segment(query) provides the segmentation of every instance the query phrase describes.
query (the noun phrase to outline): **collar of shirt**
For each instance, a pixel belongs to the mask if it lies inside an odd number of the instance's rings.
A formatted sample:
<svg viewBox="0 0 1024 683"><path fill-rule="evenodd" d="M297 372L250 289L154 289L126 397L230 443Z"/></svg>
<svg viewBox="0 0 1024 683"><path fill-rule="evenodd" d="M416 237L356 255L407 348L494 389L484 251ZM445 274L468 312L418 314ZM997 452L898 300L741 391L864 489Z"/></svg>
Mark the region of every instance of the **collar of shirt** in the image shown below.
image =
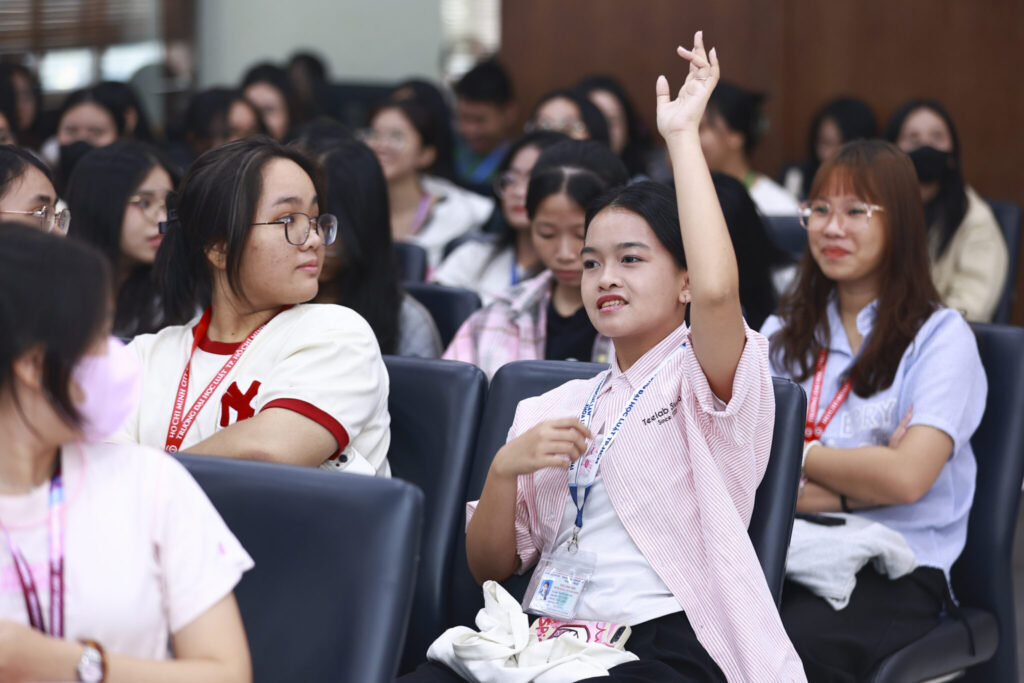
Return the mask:
<svg viewBox="0 0 1024 683"><path fill-rule="evenodd" d="M538 275L522 282L512 287L495 297L496 300L504 301L510 310L510 316L513 320L523 314L545 309L550 298L554 277L550 270L545 270Z"/></svg>
<svg viewBox="0 0 1024 683"><path fill-rule="evenodd" d="M827 306L827 313L829 326L830 340L828 347L831 352L839 352L852 359L854 357L839 311L838 297L833 293ZM877 316L878 300L874 299L858 313L856 321L857 330L866 339L872 331Z"/></svg>
<svg viewBox="0 0 1024 683"><path fill-rule="evenodd" d="M609 376L601 393L609 390L621 377L631 389L636 390L641 384L658 366L664 359L672 353L688 338L688 328L685 323L675 329L634 363L630 368L623 372L620 368L615 354L611 353Z"/></svg>

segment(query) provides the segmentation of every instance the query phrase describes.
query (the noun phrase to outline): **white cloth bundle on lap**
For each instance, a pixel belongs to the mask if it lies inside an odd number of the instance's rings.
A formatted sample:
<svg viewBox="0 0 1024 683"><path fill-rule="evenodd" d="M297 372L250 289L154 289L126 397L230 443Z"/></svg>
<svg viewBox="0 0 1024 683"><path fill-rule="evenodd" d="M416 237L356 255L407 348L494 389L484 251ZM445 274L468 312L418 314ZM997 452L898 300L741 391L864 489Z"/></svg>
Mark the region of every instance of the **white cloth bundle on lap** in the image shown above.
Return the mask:
<svg viewBox="0 0 1024 683"><path fill-rule="evenodd" d="M856 515L831 513L827 516L846 519L845 525L829 526L795 519L788 556L786 574L789 579L804 586L816 595L823 598L837 611L846 607L856 586L856 575L869 561L880 574L897 579L910 573L918 566L913 552L901 534L885 526Z"/></svg>
<svg viewBox="0 0 1024 683"><path fill-rule="evenodd" d="M632 653L599 644L583 642L573 637L561 637L540 641L530 628L529 619L517 601L495 581L488 581L483 584L484 606L475 617L478 632L464 626L450 628L429 647L427 659L445 664L467 680L482 683L569 683L590 677L605 676L611 667L639 659Z"/></svg>

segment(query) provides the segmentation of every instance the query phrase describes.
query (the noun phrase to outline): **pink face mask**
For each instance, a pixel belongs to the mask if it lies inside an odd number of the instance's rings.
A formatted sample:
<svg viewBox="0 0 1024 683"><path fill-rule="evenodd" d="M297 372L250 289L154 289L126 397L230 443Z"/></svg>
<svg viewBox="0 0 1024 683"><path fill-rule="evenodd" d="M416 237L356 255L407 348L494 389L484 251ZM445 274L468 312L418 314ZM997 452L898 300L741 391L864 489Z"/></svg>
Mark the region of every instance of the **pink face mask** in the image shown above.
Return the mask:
<svg viewBox="0 0 1024 683"><path fill-rule="evenodd" d="M72 378L85 394L85 400L75 405L82 419L81 428L84 440L88 442L102 442L119 430L135 410L139 402L142 372L137 356L115 337L109 337L106 354L83 356L73 370Z"/></svg>

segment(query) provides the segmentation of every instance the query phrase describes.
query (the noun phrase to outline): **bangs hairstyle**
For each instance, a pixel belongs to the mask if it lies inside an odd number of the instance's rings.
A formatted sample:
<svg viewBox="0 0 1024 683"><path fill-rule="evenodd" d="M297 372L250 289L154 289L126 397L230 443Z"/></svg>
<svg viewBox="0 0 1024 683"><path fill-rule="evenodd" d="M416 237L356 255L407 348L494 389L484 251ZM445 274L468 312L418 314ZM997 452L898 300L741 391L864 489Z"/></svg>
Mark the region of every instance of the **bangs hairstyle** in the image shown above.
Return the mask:
<svg viewBox="0 0 1024 683"><path fill-rule="evenodd" d="M526 208L529 219L533 220L541 202L552 195L565 194L585 211L591 202L609 188L626 184L629 178L628 171L622 161L604 144L591 140L582 141L567 139L543 150L531 172L526 199Z"/></svg>
<svg viewBox="0 0 1024 683"><path fill-rule="evenodd" d="M421 148L433 148L435 152L435 162L427 168L419 170L423 173L433 173L438 166L441 149L438 144L442 138L441 125L432 109L417 99L406 98L404 99L389 99L374 108L369 117L370 125L382 113L389 110L398 112L409 123L419 136Z"/></svg>
<svg viewBox="0 0 1024 683"><path fill-rule="evenodd" d="M169 218L167 232L158 252L155 268L156 281L162 294L168 320L171 324L185 322L193 317L197 309L211 304L213 278L206 251L220 242L225 245L227 281L233 293L246 301L240 277L242 256L250 235L257 205L264 190L262 175L267 164L274 159L285 159L295 162L310 178L316 191L320 213L324 211L324 185L319 165L297 148L284 146L267 137L254 136L210 150L196 160L182 182L177 198L177 220Z"/></svg>
<svg viewBox="0 0 1024 683"><path fill-rule="evenodd" d="M885 210L874 215L884 225L885 241L882 259L877 313L874 325L851 369L854 393L862 397L868 397L890 386L903 355L921 326L942 303L931 278L923 211L917 177L909 158L890 143L877 140L860 140L845 144L834 159L821 165L812 185L809 200L822 199L829 195L851 194L864 201L882 206ZM837 288L836 282L827 278L811 255L809 246L801 258L796 285L780 302L779 314L783 326L771 338L771 354L776 363L785 367L798 382L806 381L813 373L816 355L831 342L827 307Z"/></svg>
<svg viewBox="0 0 1024 683"><path fill-rule="evenodd" d="M42 386L55 410L71 425L80 426L82 421L70 395L71 374L76 364L103 331L109 310L110 272L104 257L89 246L16 223L1 223L0 228L0 389L7 391L12 380L12 363L35 346L43 349Z"/></svg>
<svg viewBox="0 0 1024 683"><path fill-rule="evenodd" d="M586 212L585 231L589 231L592 220L602 211L615 209L629 211L641 217L649 226L659 241L669 252L678 268L683 269L687 268L675 195L674 191L665 185L651 181L641 181L627 186L607 191L590 204Z"/></svg>

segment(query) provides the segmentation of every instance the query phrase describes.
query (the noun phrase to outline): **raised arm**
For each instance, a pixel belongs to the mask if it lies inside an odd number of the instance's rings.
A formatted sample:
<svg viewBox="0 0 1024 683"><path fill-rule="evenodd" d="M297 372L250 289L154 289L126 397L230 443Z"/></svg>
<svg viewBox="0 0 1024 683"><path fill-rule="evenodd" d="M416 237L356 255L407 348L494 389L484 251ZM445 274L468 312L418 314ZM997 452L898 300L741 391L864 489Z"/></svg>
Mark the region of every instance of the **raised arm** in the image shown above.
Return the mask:
<svg viewBox="0 0 1024 683"><path fill-rule="evenodd" d="M658 129L666 141L674 176L683 244L687 259L691 305L690 315L693 350L715 394L727 402L731 397L734 374L746 340L739 297L738 269L731 241L699 140L699 125L710 95L719 79L719 65L715 49L705 53L702 32L695 33L692 51L679 46L678 54L689 62L689 73L676 98L671 98L668 80L660 75L656 84Z"/></svg>

